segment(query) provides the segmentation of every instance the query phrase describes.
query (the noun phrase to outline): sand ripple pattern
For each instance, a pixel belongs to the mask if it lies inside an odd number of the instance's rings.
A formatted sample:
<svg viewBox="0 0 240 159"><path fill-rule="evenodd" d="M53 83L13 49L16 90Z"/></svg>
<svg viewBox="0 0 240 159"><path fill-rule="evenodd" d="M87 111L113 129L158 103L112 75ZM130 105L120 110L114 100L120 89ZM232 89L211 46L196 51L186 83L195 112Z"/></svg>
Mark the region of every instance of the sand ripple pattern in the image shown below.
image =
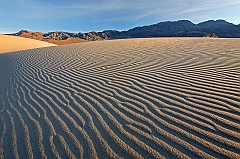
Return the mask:
<svg viewBox="0 0 240 159"><path fill-rule="evenodd" d="M240 101L239 97L240 69L240 39L170 38L154 38L152 39L137 39L102 41L68 45L14 52L0 55L0 159L27 158L77 158L100 158L104 159L111 158L195 158L240 158Z"/></svg>

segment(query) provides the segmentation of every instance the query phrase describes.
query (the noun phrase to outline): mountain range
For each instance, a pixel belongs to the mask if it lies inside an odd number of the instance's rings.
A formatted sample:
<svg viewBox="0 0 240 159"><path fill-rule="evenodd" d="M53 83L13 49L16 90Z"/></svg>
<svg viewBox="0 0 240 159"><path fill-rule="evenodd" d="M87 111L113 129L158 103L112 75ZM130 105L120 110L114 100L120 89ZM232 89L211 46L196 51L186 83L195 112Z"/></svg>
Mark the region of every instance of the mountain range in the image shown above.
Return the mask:
<svg viewBox="0 0 240 159"><path fill-rule="evenodd" d="M100 32L96 32L94 31L86 33L78 32L80 33L58 32L59 31L46 33L38 32L34 32L26 30L22 30L16 33L10 34L11 35L25 37L39 40L48 41L54 41L74 39L78 39L92 41L100 40L115 39L135 38L158 37L200 37L207 36L216 35L221 38L240 38L240 24L236 25L228 22L224 20L210 20L196 24L195 24L188 20L180 20L178 21L173 21L159 22L159 23L147 26L136 27L128 30L127 31L107 30Z"/></svg>

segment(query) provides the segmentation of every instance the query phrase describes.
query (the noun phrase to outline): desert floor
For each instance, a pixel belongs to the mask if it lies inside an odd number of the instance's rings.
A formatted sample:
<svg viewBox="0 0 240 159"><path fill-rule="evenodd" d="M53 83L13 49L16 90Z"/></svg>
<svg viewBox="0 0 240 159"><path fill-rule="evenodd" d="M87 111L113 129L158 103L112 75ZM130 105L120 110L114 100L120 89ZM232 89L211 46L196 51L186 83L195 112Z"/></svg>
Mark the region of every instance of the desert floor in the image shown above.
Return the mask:
<svg viewBox="0 0 240 159"><path fill-rule="evenodd" d="M102 41L58 46L0 54L0 158L12 159L17 158L100 158L104 159L111 158L171 158L240 158L240 103L239 98L240 72L240 39L185 38L154 38L150 39L135 39Z"/></svg>
<svg viewBox="0 0 240 159"><path fill-rule="evenodd" d="M45 42L31 39L27 38L25 38L14 36L0 35L0 54L2 53L15 51L31 49L45 47L51 46L55 46L56 45Z"/></svg>

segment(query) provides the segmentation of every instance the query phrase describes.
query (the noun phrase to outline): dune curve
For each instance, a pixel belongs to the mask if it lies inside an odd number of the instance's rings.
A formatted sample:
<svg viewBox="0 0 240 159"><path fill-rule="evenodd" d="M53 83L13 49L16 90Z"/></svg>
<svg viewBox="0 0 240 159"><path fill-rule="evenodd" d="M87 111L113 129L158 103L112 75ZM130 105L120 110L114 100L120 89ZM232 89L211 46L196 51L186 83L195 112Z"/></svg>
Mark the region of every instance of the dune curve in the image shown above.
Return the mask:
<svg viewBox="0 0 240 159"><path fill-rule="evenodd" d="M27 38L20 37L14 36L0 35L0 54L3 53L16 51L23 50L38 48L52 46L57 46L54 44L52 44L45 42L37 40L35 40Z"/></svg>
<svg viewBox="0 0 240 159"><path fill-rule="evenodd" d="M151 39L136 39L101 41L20 51L0 55L0 158L134 158L240 158L240 133L239 69L240 43L239 39L172 38L153 38Z"/></svg>

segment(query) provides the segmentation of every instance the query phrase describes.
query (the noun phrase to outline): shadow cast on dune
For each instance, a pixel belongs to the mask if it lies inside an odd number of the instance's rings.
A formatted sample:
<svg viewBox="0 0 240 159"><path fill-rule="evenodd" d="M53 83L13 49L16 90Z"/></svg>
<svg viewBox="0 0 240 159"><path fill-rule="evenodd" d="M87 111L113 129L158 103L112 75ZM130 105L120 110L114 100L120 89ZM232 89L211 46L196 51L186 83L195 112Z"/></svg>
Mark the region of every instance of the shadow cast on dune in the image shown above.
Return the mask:
<svg viewBox="0 0 240 159"><path fill-rule="evenodd" d="M0 55L0 158L134 158L239 158L240 146L239 142L240 138L239 75L239 39L171 38L155 38L151 39L135 39L92 42L14 52Z"/></svg>

